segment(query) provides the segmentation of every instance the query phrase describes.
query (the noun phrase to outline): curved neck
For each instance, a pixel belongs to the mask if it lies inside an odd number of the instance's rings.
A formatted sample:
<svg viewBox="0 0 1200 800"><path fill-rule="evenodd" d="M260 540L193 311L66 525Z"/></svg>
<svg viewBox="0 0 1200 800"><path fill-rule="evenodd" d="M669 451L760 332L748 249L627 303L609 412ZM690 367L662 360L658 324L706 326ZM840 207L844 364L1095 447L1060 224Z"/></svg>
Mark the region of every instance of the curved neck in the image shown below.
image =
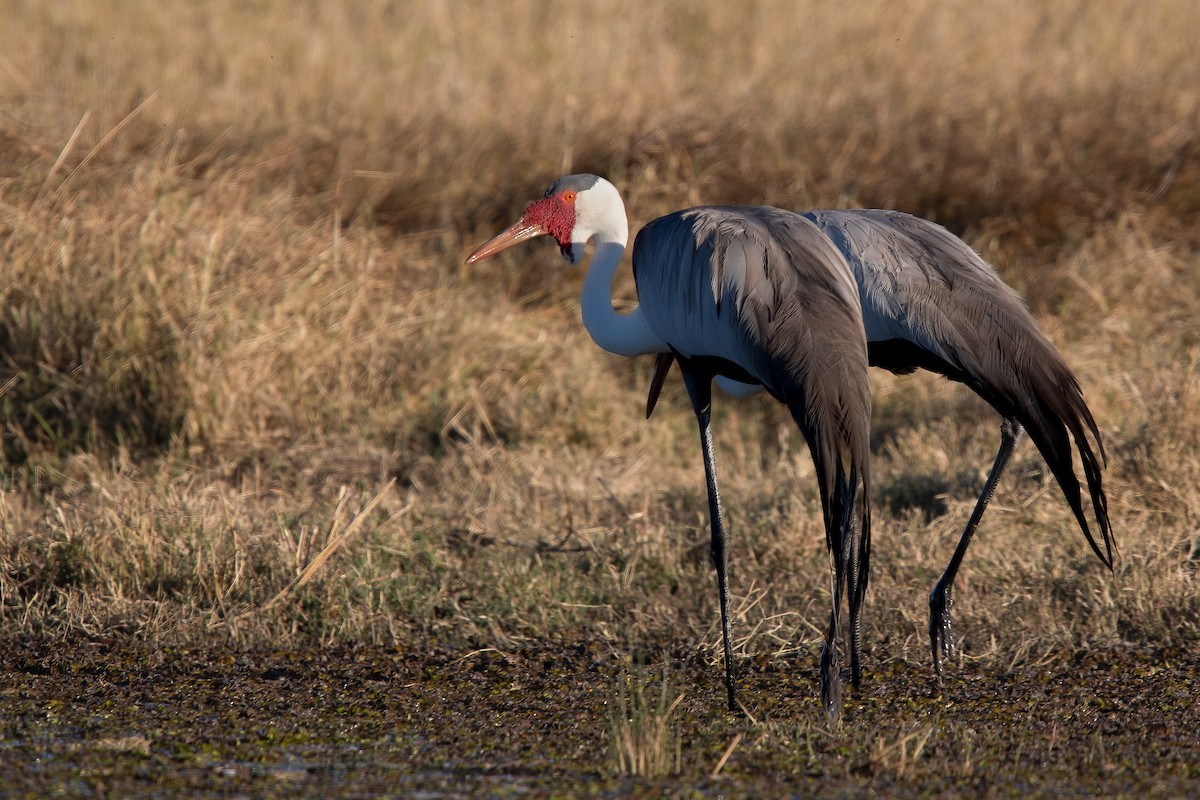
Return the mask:
<svg viewBox="0 0 1200 800"><path fill-rule="evenodd" d="M595 251L587 269L581 299L581 307L584 326L596 344L603 349L614 354L631 357L648 353L665 352L669 349L665 342L651 331L645 320L640 307L627 314L619 314L613 307L611 297L613 280L624 253L627 236L625 229L611 234L598 233L593 236Z"/></svg>

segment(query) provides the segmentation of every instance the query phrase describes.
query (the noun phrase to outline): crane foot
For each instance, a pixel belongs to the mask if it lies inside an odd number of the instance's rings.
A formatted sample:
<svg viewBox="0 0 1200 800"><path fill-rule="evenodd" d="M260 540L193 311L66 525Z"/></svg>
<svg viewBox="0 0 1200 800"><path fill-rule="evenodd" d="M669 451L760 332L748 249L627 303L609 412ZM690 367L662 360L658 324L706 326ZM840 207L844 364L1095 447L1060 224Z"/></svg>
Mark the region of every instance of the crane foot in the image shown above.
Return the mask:
<svg viewBox="0 0 1200 800"><path fill-rule="evenodd" d="M941 660L943 656L951 660L956 654L955 642L953 637L951 608L953 604L950 586L939 583L931 593L929 601L930 607L929 634L934 667L939 683L943 675Z"/></svg>
<svg viewBox="0 0 1200 800"><path fill-rule="evenodd" d="M840 719L843 705L843 679L841 672L840 660L836 651L836 647L832 641L826 641L823 647L820 660L821 684L821 703L827 722L834 723Z"/></svg>

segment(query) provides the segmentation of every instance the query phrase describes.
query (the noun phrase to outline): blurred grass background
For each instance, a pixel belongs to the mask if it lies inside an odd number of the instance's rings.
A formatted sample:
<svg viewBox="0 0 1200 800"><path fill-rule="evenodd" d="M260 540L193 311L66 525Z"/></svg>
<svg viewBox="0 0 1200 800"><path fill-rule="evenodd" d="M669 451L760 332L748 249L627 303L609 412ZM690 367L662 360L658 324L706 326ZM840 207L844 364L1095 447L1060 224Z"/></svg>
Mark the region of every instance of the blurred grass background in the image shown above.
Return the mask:
<svg viewBox="0 0 1200 800"><path fill-rule="evenodd" d="M702 475L692 416L679 386L670 385L654 421L641 420L649 366L598 351L578 324L579 276L549 247L530 246L473 269L462 265L469 248L509 223L555 176L577 170L605 174L623 191L633 226L692 203L767 203L791 208L887 206L930 217L965 237L1021 292L1077 373L1107 440L1109 503L1121 551L1114 577L1096 564L1035 451L1022 446L960 576L957 611L966 656L1006 664L1089 646L1196 647L1200 625L1200 225L1200 15L1187 0L1150 2L658 3L281 2L105 2L13 3L0 34L0 631L5 635L123 634L177 643L223 636L240 644L351 641L514 647L537 638L685 644L719 656ZM875 380L875 570L864 638L870 659L927 659L926 595L948 558L995 451L999 418L965 389L930 377L878 375ZM807 452L788 417L769 400L719 400L717 442L733 533L732 576L739 649L761 657L816 650L828 588L820 513ZM313 581L286 589L354 520L359 524ZM628 275L617 299L636 300Z"/></svg>

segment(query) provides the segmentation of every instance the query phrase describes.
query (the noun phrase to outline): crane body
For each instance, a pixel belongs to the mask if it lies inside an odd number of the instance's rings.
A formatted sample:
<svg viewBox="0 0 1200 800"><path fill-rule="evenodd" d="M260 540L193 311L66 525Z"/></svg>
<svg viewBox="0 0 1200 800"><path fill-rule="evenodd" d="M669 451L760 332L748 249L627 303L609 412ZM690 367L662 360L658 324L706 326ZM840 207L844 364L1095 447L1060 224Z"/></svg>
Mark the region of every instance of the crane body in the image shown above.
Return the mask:
<svg viewBox="0 0 1200 800"><path fill-rule="evenodd" d="M1001 416L999 449L979 497L946 570L930 594L929 636L935 672L941 678L941 656L954 654L951 610L953 582L972 538L1018 443L1027 432L1050 468L1090 547L1110 569L1115 546L1102 481L1103 447L1099 431L1070 367L1038 327L1020 296L967 244L937 224L902 212L874 209L802 212L835 244L852 270L862 311L870 364L902 375L923 368L964 384L988 402ZM651 387L646 416L652 411L670 360L660 359ZM1095 530L1089 521L1081 485L1072 462L1076 455L1082 467ZM757 388L751 383L726 381L720 385L744 396Z"/></svg>
<svg viewBox="0 0 1200 800"><path fill-rule="evenodd" d="M665 215L644 226L633 247L633 268L640 306L628 314L618 314L611 304L611 285L628 241L628 225L620 195L610 182L592 175L572 175L559 179L509 228L472 252L469 264L536 235L550 234L570 263L579 264L589 241L595 248L585 277L581 305L584 325L598 346L620 355L659 354L659 365L678 360L699 426L711 523L710 553L717 572L728 706L738 709L728 607L728 537L717 479L711 421L711 387L715 378L755 389L762 386L787 407L809 446L816 470L833 573L832 609L820 660L822 708L831 719L841 715L842 679L838 649L843 591L848 609L852 681L859 683L862 609L868 581L870 548L869 463L870 403L865 330L855 282L846 259L812 221L792 212L761 206L701 207Z"/></svg>

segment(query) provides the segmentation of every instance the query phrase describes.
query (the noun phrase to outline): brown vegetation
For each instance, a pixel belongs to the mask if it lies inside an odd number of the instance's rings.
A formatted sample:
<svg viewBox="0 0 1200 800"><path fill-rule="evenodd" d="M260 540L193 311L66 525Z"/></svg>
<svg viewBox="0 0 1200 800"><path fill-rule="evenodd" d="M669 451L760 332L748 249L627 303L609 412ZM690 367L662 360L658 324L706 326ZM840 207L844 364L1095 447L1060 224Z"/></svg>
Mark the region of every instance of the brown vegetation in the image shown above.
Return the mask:
<svg viewBox="0 0 1200 800"><path fill-rule="evenodd" d="M1088 648L1200 649L1200 23L1190 1L1074 3L590 3L138 3L16 3L0 32L0 635L129 635L155 643L295 646L326 642L518 648L530 642L592 640L621 652L680 643L718 659L714 579L707 559L704 491L693 421L680 387L669 385L654 421L640 419L650 365L612 358L594 347L578 323L579 276L549 247L532 246L474 269L461 264L469 246L493 234L562 172L602 172L623 190L634 225L695 202L752 202L799 208L884 205L931 217L966 237L1023 295L1076 372L1107 441L1109 502L1121 552L1112 576L1095 561L1035 451L1022 446L965 564L956 598L965 659L1002 670ZM965 389L930 377L875 375L876 558L864 635L867 674L892 659L927 663L926 596L948 557L994 452L999 419ZM786 414L768 400L719 400L717 437L733 537L731 573L738 650L758 662L817 647L828 569L809 457ZM880 735L873 759L902 773L912 769L930 734L916 727ZM307 582L276 599L320 554L331 560Z"/></svg>

